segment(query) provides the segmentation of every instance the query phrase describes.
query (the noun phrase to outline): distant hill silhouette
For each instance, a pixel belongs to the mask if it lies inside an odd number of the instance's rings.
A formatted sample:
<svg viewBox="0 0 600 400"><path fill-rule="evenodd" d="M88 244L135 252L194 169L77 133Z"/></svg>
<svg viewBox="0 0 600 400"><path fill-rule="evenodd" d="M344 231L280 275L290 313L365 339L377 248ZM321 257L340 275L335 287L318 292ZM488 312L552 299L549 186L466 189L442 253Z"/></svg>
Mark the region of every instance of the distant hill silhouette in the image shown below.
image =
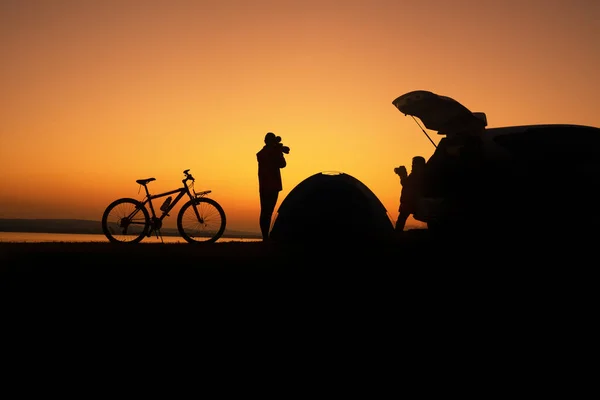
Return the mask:
<svg viewBox="0 0 600 400"><path fill-rule="evenodd" d="M100 220L99 221L72 219L0 219L0 232L20 232L43 233L59 233L82 234L103 234ZM261 233L230 230L226 230L222 237L230 237L261 238ZM179 236L178 231L174 228L163 227L161 234L168 236Z"/></svg>
<svg viewBox="0 0 600 400"><path fill-rule="evenodd" d="M9 232L35 232L58 233L96 234L102 234L102 230L100 221L96 221L72 219L0 219L0 231Z"/></svg>

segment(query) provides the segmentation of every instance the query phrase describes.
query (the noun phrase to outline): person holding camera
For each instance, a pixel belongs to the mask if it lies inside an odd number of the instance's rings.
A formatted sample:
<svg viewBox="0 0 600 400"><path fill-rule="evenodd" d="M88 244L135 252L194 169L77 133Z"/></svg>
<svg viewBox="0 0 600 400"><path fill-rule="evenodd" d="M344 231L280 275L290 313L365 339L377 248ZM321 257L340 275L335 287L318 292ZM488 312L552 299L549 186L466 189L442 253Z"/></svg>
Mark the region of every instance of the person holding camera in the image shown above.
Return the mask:
<svg viewBox="0 0 600 400"><path fill-rule="evenodd" d="M425 165L426 163L425 158L421 156L416 156L412 158L411 174L408 174L405 166L401 166L394 169L394 171L400 178L400 183L402 187L400 199L399 214L395 226L396 232L403 232L407 220L410 215L415 213L418 200L421 195L424 182Z"/></svg>
<svg viewBox="0 0 600 400"><path fill-rule="evenodd" d="M264 139L265 146L257 153L260 206L261 207L259 221L263 242L268 240L272 216L277 202L279 193L282 189L282 184L281 169L286 167L287 163L284 154L289 154L290 148L281 144L281 137L277 136L273 132L268 132Z"/></svg>

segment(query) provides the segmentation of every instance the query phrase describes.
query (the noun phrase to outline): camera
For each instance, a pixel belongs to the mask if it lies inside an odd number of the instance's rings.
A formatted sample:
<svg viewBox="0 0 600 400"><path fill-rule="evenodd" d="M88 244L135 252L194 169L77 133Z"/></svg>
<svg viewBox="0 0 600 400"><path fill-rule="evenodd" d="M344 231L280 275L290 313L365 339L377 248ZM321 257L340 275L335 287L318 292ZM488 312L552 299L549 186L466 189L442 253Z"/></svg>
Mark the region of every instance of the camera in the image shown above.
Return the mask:
<svg viewBox="0 0 600 400"><path fill-rule="evenodd" d="M400 166L396 168L394 168L394 172L398 175L401 176L405 176L407 175L407 171L405 166Z"/></svg>
<svg viewBox="0 0 600 400"><path fill-rule="evenodd" d="M276 139L277 145L282 152L289 155L290 149L288 146L284 146L281 142L281 140L282 140L280 136L277 136Z"/></svg>

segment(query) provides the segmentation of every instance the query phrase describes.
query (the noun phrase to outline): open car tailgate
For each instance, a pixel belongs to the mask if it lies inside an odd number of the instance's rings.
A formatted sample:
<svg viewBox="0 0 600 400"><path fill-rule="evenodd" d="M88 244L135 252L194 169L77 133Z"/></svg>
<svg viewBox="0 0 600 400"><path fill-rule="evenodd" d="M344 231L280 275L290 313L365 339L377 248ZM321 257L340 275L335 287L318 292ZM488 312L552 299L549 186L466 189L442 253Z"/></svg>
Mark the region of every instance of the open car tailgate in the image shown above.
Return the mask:
<svg viewBox="0 0 600 400"><path fill-rule="evenodd" d="M398 97L391 103L401 112L406 115L410 115L420 119L427 129L436 131L440 134L448 134L483 129L487 124L484 113L474 113L458 102L450 97L438 95L428 91L418 90L409 92Z"/></svg>

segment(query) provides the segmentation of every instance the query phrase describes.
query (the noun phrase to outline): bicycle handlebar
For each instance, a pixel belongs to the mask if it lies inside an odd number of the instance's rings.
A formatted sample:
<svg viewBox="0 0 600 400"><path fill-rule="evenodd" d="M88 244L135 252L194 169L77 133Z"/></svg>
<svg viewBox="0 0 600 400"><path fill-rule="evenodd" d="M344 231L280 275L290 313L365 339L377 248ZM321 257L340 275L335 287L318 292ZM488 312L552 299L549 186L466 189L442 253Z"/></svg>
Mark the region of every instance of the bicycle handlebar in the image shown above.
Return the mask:
<svg viewBox="0 0 600 400"><path fill-rule="evenodd" d="M191 170L187 169L183 171L185 177L183 181L184 182L188 180L190 180L195 181L194 177L188 172Z"/></svg>

